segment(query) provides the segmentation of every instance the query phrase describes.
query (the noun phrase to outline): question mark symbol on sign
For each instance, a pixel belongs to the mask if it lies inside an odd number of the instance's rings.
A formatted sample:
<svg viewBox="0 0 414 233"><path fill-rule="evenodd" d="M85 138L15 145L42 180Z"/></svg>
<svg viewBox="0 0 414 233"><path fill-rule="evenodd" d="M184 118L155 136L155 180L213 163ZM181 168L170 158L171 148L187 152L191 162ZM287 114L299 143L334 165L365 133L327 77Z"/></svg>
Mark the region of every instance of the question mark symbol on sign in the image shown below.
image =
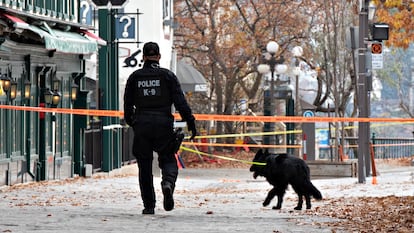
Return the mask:
<svg viewBox="0 0 414 233"><path fill-rule="evenodd" d="M127 22L124 27L124 31L122 32L122 36L125 38L127 38L129 35L128 31L127 31L132 22L131 23L131 19L130 16L125 16L127 15L123 16L120 19L121 24L125 19Z"/></svg>
<svg viewBox="0 0 414 233"><path fill-rule="evenodd" d="M86 17L90 9L89 4L87 1L81 1L80 5L82 9L84 6L85 8L82 13L82 23L84 23L85 24L87 20Z"/></svg>

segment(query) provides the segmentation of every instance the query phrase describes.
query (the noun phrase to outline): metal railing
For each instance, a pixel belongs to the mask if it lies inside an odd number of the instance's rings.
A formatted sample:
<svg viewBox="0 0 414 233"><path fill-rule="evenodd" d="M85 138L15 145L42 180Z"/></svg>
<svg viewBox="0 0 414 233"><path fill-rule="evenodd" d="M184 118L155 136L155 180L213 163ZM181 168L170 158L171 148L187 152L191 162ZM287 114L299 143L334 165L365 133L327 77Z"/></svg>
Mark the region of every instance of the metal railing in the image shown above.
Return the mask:
<svg viewBox="0 0 414 233"><path fill-rule="evenodd" d="M394 138L376 137L373 134L371 141L374 150L375 158L380 159L394 159L401 158L410 157L414 155L414 138Z"/></svg>
<svg viewBox="0 0 414 233"><path fill-rule="evenodd" d="M103 153L102 149L103 137L103 129L101 121L91 122L90 128L84 130L85 146L85 152L84 156L85 164L91 164L94 171L98 171L102 170L103 160ZM129 127L125 126L117 130L122 130L121 138L122 152L122 165L133 163L136 160L132 153L133 133L133 129Z"/></svg>
<svg viewBox="0 0 414 233"><path fill-rule="evenodd" d="M374 133L369 141L373 147L374 154L376 159L393 159L410 157L414 155L414 138L398 138L380 137L376 137ZM344 137L345 143L345 154L351 159L356 159L357 155L356 153L358 145L357 143L358 139L357 137ZM323 149L327 152L327 147Z"/></svg>

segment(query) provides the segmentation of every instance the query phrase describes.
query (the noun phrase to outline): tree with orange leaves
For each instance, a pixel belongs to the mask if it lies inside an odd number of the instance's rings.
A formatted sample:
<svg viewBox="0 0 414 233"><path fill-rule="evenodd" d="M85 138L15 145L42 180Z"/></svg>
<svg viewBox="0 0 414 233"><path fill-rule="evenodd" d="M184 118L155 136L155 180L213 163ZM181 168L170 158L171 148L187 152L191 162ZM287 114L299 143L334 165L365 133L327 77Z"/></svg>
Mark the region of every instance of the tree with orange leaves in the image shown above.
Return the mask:
<svg viewBox="0 0 414 233"><path fill-rule="evenodd" d="M391 46L398 47L406 49L414 40L414 1L410 0L374 0L373 2L376 6L376 21L388 24L390 27L389 39L385 42L387 46Z"/></svg>

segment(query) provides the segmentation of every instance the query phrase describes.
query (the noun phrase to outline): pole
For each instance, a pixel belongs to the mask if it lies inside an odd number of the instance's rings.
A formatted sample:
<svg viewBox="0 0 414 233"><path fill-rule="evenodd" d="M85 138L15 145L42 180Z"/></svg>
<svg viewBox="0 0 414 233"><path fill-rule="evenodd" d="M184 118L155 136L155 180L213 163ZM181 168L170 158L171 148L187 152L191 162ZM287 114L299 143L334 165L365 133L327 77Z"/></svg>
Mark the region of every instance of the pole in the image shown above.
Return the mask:
<svg viewBox="0 0 414 233"><path fill-rule="evenodd" d="M111 89L111 110L119 110L119 76L118 65L119 67L118 60L118 43L111 43L111 52L110 61L112 72L109 80ZM122 160L121 140L122 128L117 128L112 132L113 138L113 169L121 168ZM111 38L115 41L116 39L115 19L112 15L112 21L110 26L111 28ZM111 124L120 124L120 119L116 117L111 117Z"/></svg>
<svg viewBox="0 0 414 233"><path fill-rule="evenodd" d="M84 167L84 150L85 146L84 141L84 130L87 125L87 117L84 115L74 115L73 118L73 161L73 173L82 176L84 175L83 171ZM87 99L88 91L78 90L77 95L77 99L74 101L73 106L76 109L87 109Z"/></svg>
<svg viewBox="0 0 414 233"><path fill-rule="evenodd" d="M295 95L294 110L293 115L295 116L299 116L300 112L299 87L299 74L295 75ZM292 149L292 152L298 157L300 157L300 151L298 150ZM301 128L302 124L298 123L297 124L296 126L293 126L293 130L295 130L297 128ZM296 58L295 65L297 67L299 66L299 62L298 58ZM295 141L295 137L293 133L292 134L292 143L293 145ZM298 138L298 142L300 139L301 138ZM299 126L301 127L298 127ZM295 152L296 151L298 152Z"/></svg>
<svg viewBox="0 0 414 233"><path fill-rule="evenodd" d="M110 110L111 106L110 95L112 94L110 88L111 62L110 64L111 50L113 40L111 35L112 13L112 9L98 9L99 25L99 36L108 42L107 46L100 48L99 53L99 86L103 94L102 99L100 99L99 108L101 109ZM107 172L112 171L112 144L111 139L110 130L104 130L103 133L103 140L102 149L103 153L102 164L102 171ZM102 122L104 126L110 125L111 121L110 117L102 117Z"/></svg>
<svg viewBox="0 0 414 233"><path fill-rule="evenodd" d="M45 140L46 134L46 121L45 117L46 113L40 111L39 116L39 160L37 166L39 168L36 174L37 178L37 181L42 181L46 180L46 168L47 164L46 153L46 138ZM44 88L41 87L40 96L40 100L39 107L45 107L44 96ZM42 80L45 78L41 79Z"/></svg>
<svg viewBox="0 0 414 233"><path fill-rule="evenodd" d="M100 36L108 42L108 46L100 48L99 53L99 86L103 93L102 105L100 102L101 109L110 110L119 110L119 94L118 71L118 48L116 40L115 20L115 16L117 13L117 9L111 8L98 10L99 23L99 30ZM122 153L121 148L121 135L122 129L114 129L117 131L109 130L104 130L103 133L103 146L102 144L103 157L102 170L107 173L115 168L121 168L121 157ZM103 126L107 126L120 123L118 118L102 117Z"/></svg>
<svg viewBox="0 0 414 233"><path fill-rule="evenodd" d="M366 60L367 44L365 43L368 39L368 12L369 0L365 0L360 10L359 17L359 38L358 61L358 80L357 84L358 96L358 100L359 118L365 118L369 117L368 95L367 82L367 73ZM365 172L369 172L369 168L365 169L366 161L363 160L369 159L369 130L370 132L369 125L370 126L369 122L359 122L358 133L358 183L365 183Z"/></svg>
<svg viewBox="0 0 414 233"><path fill-rule="evenodd" d="M269 114L270 116L274 116L275 114L275 87L274 74L275 76L274 66L273 62L269 62L271 63L271 84L270 93ZM276 145L276 135L274 134L270 135L269 136L269 144L272 145ZM275 122L269 122L269 132L275 132ZM275 149L273 148L271 149L269 149L271 153L275 153ZM272 57L272 61L274 58L275 57Z"/></svg>
<svg viewBox="0 0 414 233"><path fill-rule="evenodd" d="M53 111L51 116L52 126L52 147L53 165L53 179L56 179L56 113L54 112Z"/></svg>
<svg viewBox="0 0 414 233"><path fill-rule="evenodd" d="M36 181L43 181L47 179L47 165L46 148L47 144L46 139L46 113L39 113L39 160L37 166L38 169L36 174L37 178ZM39 84L40 91L39 94L39 107L46 107L45 95L46 89L46 73L52 68L47 66L45 67L38 67L37 73L40 73Z"/></svg>
<svg viewBox="0 0 414 233"><path fill-rule="evenodd" d="M275 74L275 68L276 64L282 64L284 61L283 56L276 60L276 53L277 49L274 51L268 51L271 56L267 61L268 66L269 65L271 73L270 86L270 91L266 90L264 93L264 116L274 116L275 114L276 103L275 102L275 84L280 86L279 82L275 82L274 78ZM263 141L264 145L276 145L278 141L275 134L270 134L272 135L267 135L263 136ZM265 122L264 127L264 132L275 133L275 122ZM271 153L276 153L276 148L270 148L269 151Z"/></svg>
<svg viewBox="0 0 414 233"><path fill-rule="evenodd" d="M6 157L9 161L12 159L11 154L12 134L11 119L11 111L14 111L11 109L7 109L5 110L6 116L6 144ZM8 162L7 165L6 181L6 185L11 185L11 179L10 162ZM8 105L12 105L10 98L10 90L6 93L7 97L7 103Z"/></svg>
<svg viewBox="0 0 414 233"><path fill-rule="evenodd" d="M31 171L31 133L30 124L31 120L31 115L29 111L25 111L24 115L25 121L25 137L24 135L25 141L25 146L26 166L26 171L31 177L34 181L35 176L34 175ZM25 62L26 77L24 77L30 81L31 73L31 56L27 54L24 58ZM25 104L26 106L30 106L30 96L26 101L25 99Z"/></svg>
<svg viewBox="0 0 414 233"><path fill-rule="evenodd" d="M295 137L294 133L293 132L295 129L295 123L289 122L287 123L286 124L286 131L288 132L290 132L286 134L287 143L286 141L287 146L287 153L294 155L294 149L291 147L290 146L294 145ZM286 102L286 116L295 116L295 112L294 108L295 102L291 95L285 102Z"/></svg>
<svg viewBox="0 0 414 233"><path fill-rule="evenodd" d="M307 160L307 138L306 133L303 133L302 148L303 146L303 160Z"/></svg>
<svg viewBox="0 0 414 233"><path fill-rule="evenodd" d="M296 115L299 115L299 109L300 105L299 98L299 75L296 75L295 78L295 109Z"/></svg>
<svg viewBox="0 0 414 233"><path fill-rule="evenodd" d="M274 95L275 91L274 86L274 74L275 70L274 69L275 63L273 55L269 63L271 71L270 88L270 92L269 90L265 91L264 96L264 116L273 116L274 114ZM276 144L276 140L275 135L265 135L263 139L264 146L265 145L274 145ZM275 127L274 122L265 122L264 127L264 132L273 132L275 131ZM270 148L268 152L273 153L274 152L274 148Z"/></svg>

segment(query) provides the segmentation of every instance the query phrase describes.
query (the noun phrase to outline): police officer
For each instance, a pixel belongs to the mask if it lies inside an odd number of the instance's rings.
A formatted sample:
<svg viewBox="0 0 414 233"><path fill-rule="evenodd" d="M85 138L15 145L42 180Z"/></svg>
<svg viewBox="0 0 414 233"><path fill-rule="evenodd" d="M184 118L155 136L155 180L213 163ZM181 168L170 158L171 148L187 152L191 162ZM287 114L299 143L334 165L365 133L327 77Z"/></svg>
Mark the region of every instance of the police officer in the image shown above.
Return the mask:
<svg viewBox="0 0 414 233"><path fill-rule="evenodd" d="M171 112L172 103L180 114L182 119L187 122L187 129L192 132L190 140L194 138L196 134L195 119L182 91L181 87L175 74L169 70L160 67L159 62L161 56L159 50L159 46L153 42L147 42L143 48L143 57L144 63L143 68L137 70L130 75L126 85L124 97L124 118L127 124L133 127L134 133L133 153L137 160L139 184L144 207L142 214L154 214L154 210L156 201L153 182L152 166L153 156L153 151L157 152L162 177L161 186L164 198L163 203L165 211L171 211L174 207L174 203L173 194L178 174L178 167L174 152L169 149L168 145L173 138L173 126L174 118Z"/></svg>

